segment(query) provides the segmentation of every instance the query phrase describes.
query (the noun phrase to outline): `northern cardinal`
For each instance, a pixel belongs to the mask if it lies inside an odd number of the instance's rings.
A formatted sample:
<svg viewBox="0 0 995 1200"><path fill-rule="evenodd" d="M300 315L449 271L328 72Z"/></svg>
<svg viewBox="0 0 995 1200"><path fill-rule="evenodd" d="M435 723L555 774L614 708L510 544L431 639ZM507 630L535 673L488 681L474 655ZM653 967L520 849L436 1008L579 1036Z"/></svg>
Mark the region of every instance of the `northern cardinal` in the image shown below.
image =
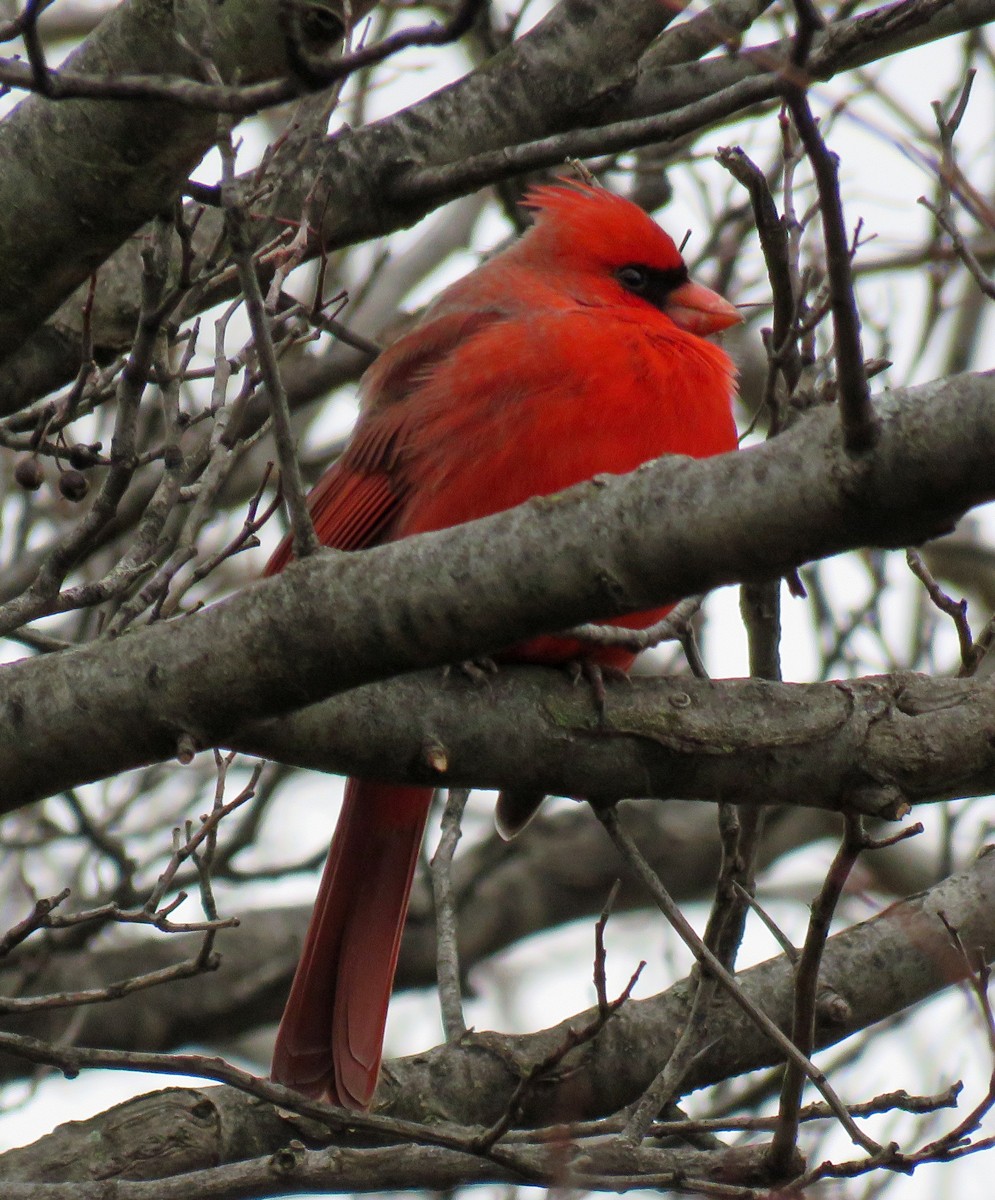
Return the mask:
<svg viewBox="0 0 995 1200"><path fill-rule="evenodd" d="M691 281L676 244L636 205L606 191L575 183L531 189L525 201L536 221L518 241L445 290L411 329L373 362L361 382L361 414L346 450L319 480L308 500L321 543L340 550L355 550L480 518L607 472L623 473L666 453L705 457L737 447L731 408L734 369L726 353L701 337L739 322L738 310L715 293ZM350 779L276 1044L271 1077L306 1094L359 1109L368 1107L377 1084L386 1016L412 878L431 798L430 789ZM599 665L627 668L635 656L624 648L584 647L569 638L543 636L512 648L501 658L551 664L582 657ZM663 608L626 617L617 623L642 628L666 615ZM266 566L267 575L282 571L292 554L285 540ZM511 812L511 825L529 813Z"/></svg>

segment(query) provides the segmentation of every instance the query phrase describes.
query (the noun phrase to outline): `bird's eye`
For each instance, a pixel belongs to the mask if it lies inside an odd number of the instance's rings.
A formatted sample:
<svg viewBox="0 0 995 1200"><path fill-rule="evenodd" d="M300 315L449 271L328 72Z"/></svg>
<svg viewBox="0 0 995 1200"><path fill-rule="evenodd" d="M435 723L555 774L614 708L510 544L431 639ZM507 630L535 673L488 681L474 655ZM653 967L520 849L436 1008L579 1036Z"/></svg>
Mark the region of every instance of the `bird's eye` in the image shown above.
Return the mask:
<svg viewBox="0 0 995 1200"><path fill-rule="evenodd" d="M620 284L627 290L634 293L642 293L648 288L650 281L650 273L647 268L637 265L626 265L617 270L616 277Z"/></svg>
<svg viewBox="0 0 995 1200"><path fill-rule="evenodd" d="M654 267L637 263L626 264L615 271L615 278L626 291L640 298L644 302L665 311L672 292L688 281L687 267L681 262L678 266L667 268Z"/></svg>

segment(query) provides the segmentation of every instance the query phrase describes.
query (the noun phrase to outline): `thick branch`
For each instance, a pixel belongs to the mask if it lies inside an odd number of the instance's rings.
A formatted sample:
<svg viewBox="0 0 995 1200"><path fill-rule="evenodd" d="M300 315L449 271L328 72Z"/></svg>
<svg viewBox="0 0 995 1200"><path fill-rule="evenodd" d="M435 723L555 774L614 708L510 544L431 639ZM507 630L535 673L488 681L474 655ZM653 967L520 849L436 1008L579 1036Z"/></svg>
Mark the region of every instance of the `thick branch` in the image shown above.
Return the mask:
<svg viewBox="0 0 995 1200"><path fill-rule="evenodd" d="M977 375L889 394L879 405L883 433L874 454L857 465L843 452L832 412L818 411L771 444L707 461L666 458L628 476L603 479L478 522L356 554L321 554L206 610L114 640L5 666L0 674L0 764L8 810L60 789L173 755L181 739L205 747L224 743L251 720L283 714L364 682L499 649L527 636L662 603L730 582L772 578L808 560L860 546L904 546L945 530L967 508L995 497L990 448L995 442L995 376Z"/></svg>
<svg viewBox="0 0 995 1200"><path fill-rule="evenodd" d="M445 200L523 169L561 164L566 156L602 152L611 136L587 145L569 138L591 139L590 129L631 118L664 117L742 83L726 104L705 105L691 128L699 130L781 90L781 71L790 54L789 40L700 62L672 61L672 45L684 46L683 26L673 28L638 58L649 39L645 22L669 10L668 5L602 2L599 16L570 24L583 5L560 5L548 21L476 72L414 106L366 128L340 133L292 167L269 215L297 222L305 210L323 213L313 247L327 250L408 226ZM973 28L995 18L995 0L962 0L938 5L934 0L905 0L835 24L815 41L809 68L820 79L920 44ZM51 323L39 330L0 370L0 412L11 413L77 373L80 301L73 298ZM133 297L139 272L136 256L125 247L103 268L102 290L113 289L113 310L94 316L94 336L97 347L121 349L135 328ZM208 248L217 236L220 218L208 212L198 228L199 243ZM399 168L444 167L434 191L424 189L425 173L399 174ZM545 157L517 149L510 158L502 151L549 138ZM205 306L232 293L233 277L204 295ZM646 141L688 132L684 126L642 131ZM276 227L257 222L260 245L272 236ZM630 130L621 143L634 146L640 139ZM495 151L487 163L479 156Z"/></svg>
<svg viewBox="0 0 995 1200"><path fill-rule="evenodd" d="M221 960L218 970L77 1010L46 1010L7 1020L11 1032L59 1041L71 1026L74 1046L161 1052L208 1041L221 1046L280 1019L313 906L309 904L269 910L242 910L237 928L219 932L215 944ZM586 806L537 816L527 834L509 843L494 833L456 856L453 875L457 901L458 948L461 970L467 971L486 958L531 935L599 914L619 874L618 856ZM707 900L713 893L722 854L712 807L673 800L665 806L646 801L625 803L625 821L642 852L677 901ZM122 979L168 967L198 954L200 935L158 935L123 945L41 953L45 962L36 965L30 944L7 960L0 974L0 993L18 994L29 966L32 994L49 994L84 988L105 988ZM395 991L435 985L437 953L432 897L424 875L417 880L401 947ZM769 820L757 863L762 869L786 853L835 832L838 822L831 815L794 811ZM937 873L924 857L905 854L890 856L876 886L904 895L936 883ZM612 913L644 908L650 901L637 882L624 874ZM31 1070L30 1064L10 1056L0 1056L0 1078L19 1077ZM331 832L332 813L314 818Z"/></svg>
<svg viewBox="0 0 995 1200"><path fill-rule="evenodd" d="M814 36L806 70L811 79L826 80L843 71L861 67L921 45L982 26L995 19L995 0L900 0L845 19L835 21ZM613 119L646 116L689 104L749 78L764 75L781 76L791 57L792 39L788 36L778 41L747 48L735 54L712 57L702 62L670 62L663 40L645 54L637 84L613 111Z"/></svg>
<svg viewBox="0 0 995 1200"><path fill-rule="evenodd" d="M360 240L413 222L436 205L391 207L384 184L401 164L442 152L456 156L526 138L579 121L581 112L602 93L631 87L639 54L683 5L660 4L657 0L562 0L538 27L490 64L397 117L331 142L338 149L324 171L321 157L309 153L307 162L282 162L289 176L277 197L280 215L299 220L310 195L313 212L326 209L322 246L333 248L327 234L333 225L345 223ZM115 248L174 196L192 167L213 143L217 119L210 113L141 101L66 101L56 105L32 95L8 121L7 141L35 148L33 154L22 154L23 172L11 180L12 194L20 197L22 219L9 221L10 251L0 239L0 264L18 263L16 275L0 268L0 360L18 348L39 323ZM157 7L161 0L137 0L120 10L120 21L138 23L137 46L127 40L112 53L106 49L105 21L70 65L79 71L105 69L105 59L127 73L177 72L178 34L172 25L163 33L164 46L150 38L144 56L145 5ZM274 5L268 19L239 18L255 39L246 38L237 24L214 32L220 52L246 54L243 82L285 71L284 38ZM36 196L40 187L34 153L64 164L72 178L54 177L50 202L60 207L41 221ZM91 164L118 163L123 153L134 165L112 177L93 171L90 192L78 187L79 155ZM108 113L108 118L92 122L100 131L99 143L81 150L71 113L86 127L86 113ZM212 246L218 228L208 219L198 236L201 246ZM18 161L15 149L0 140L0 161ZM216 62L223 78L231 77L238 63ZM53 126L72 144L62 152L53 138ZM258 222L257 236L266 241L276 229ZM151 168L169 151L173 157L158 173ZM135 188L146 198L147 211L133 201ZM320 171L329 192L313 191ZM351 5L355 18L373 4ZM51 229L46 239L37 228ZM19 371L16 355L10 370ZM194 68L181 58L188 74ZM178 133L193 130L184 141Z"/></svg>
<svg viewBox="0 0 995 1200"><path fill-rule="evenodd" d="M609 685L603 715L591 695L552 670L507 669L484 686L462 678L422 674L358 689L280 720L251 727L234 739L238 748L256 755L331 772L395 780L609 798L633 796L792 805L885 818L899 816L906 805L995 792L995 682L937 678L908 674L813 684L779 684L750 679L715 682L684 678L648 679ZM447 768L438 769L440 752Z"/></svg>
<svg viewBox="0 0 995 1200"><path fill-rule="evenodd" d="M190 172L216 140L216 115L148 101L51 100L32 94L0 123L0 292L0 359L6 356L130 235L172 203ZM129 72L200 78L203 74L202 53L222 78L249 82L279 77L289 70L279 4L269 0L243 0L218 7L195 0L164 4L161 0L132 0L111 12L66 64L71 70L111 74Z"/></svg>
<svg viewBox="0 0 995 1200"><path fill-rule="evenodd" d="M816 1045L825 1047L945 989L972 969L949 933L952 926L963 945L989 962L995 955L995 853L984 854L968 869L929 890L827 940L820 978L839 1000L817 1025ZM10 1187L17 1179L88 1180L101 1168L92 1148L112 1143L117 1176L147 1178L253 1159L283 1150L292 1135L314 1144L320 1131L313 1121L298 1121L251 1097L234 1098L230 1088L169 1090L127 1103L87 1121L64 1126L31 1146L0 1156L0 1175ZM422 1120L429 1114L434 1126L490 1126L502 1116L521 1077L594 1014L589 1012L540 1033L519 1037L489 1033L470 1035L460 1042L386 1065L378 1110L395 1117ZM525 1122L555 1111L560 1122L611 1113L638 1097L668 1059L691 999L687 980L656 997L626 1004L592 1043L570 1053L555 1078L535 1084ZM777 1062L777 1056L749 1019L726 999L718 999L710 1012L705 1048L692 1064L686 1086L693 1089ZM783 955L740 974L742 988L784 1029L791 1023L793 966ZM171 1152L152 1158L144 1151L152 1135ZM294 1188L294 1162L285 1156L282 1166L287 1191ZM345 1186L330 1168L325 1187ZM447 1187L479 1177L454 1174ZM134 1187L135 1200L150 1193ZM119 1182L122 1200L132 1194Z"/></svg>
<svg viewBox="0 0 995 1200"><path fill-rule="evenodd" d="M987 851L970 867L923 894L893 905L878 916L849 928L827 940L819 980L845 1002L829 1014L822 1014L816 1030L816 1047L825 1047L943 990L972 970L950 938L947 923L960 932L962 943L989 962L995 955L995 852ZM667 1061L690 995L686 980L653 999L628 1005L606 1027L589 1052L578 1053L590 1075L590 1095L578 1088L576 1117L617 1110L638 1095ZM424 1095L433 1094L439 1114L459 1114L459 1120L489 1122L496 1118L523 1059L503 1058L504 1037L483 1034L478 1045L444 1048L393 1063L383 1098L391 1113L413 1115ZM770 1045L739 1010L725 998L717 1000L711 1016L714 1030L690 1072L686 1087L695 1089L778 1061ZM782 955L739 974L743 988L784 1029L790 1028L793 999L793 965ZM563 1034L562 1026L528 1038L528 1054L542 1055ZM466 1108L464 1090L472 1078L477 1102ZM536 1100L541 1107L550 1103L548 1091Z"/></svg>

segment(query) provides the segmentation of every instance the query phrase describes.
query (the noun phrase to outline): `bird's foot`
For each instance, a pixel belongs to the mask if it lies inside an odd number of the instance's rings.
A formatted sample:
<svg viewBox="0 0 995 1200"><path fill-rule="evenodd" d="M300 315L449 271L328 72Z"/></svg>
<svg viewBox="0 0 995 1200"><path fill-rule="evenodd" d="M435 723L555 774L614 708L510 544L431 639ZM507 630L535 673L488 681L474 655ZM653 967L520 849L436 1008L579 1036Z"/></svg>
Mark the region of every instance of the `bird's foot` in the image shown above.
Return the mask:
<svg viewBox="0 0 995 1200"><path fill-rule="evenodd" d="M624 669L610 664L602 665L589 658L578 658L565 664L565 668L573 684L577 686L583 679L590 686L600 724L604 723L607 693L606 688L606 681L620 682L620 681L631 682L629 675Z"/></svg>
<svg viewBox="0 0 995 1200"><path fill-rule="evenodd" d="M456 669L472 681L479 684L487 682L489 677L499 673L499 667L495 660L487 657L483 657L466 661L457 664Z"/></svg>

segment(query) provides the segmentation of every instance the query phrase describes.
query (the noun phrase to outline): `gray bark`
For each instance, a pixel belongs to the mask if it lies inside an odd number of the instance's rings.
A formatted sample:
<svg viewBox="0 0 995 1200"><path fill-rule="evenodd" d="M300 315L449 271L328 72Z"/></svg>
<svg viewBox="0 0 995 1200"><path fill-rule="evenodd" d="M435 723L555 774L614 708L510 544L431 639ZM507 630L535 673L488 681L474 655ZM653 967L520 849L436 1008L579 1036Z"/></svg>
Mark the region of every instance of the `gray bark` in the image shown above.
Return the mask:
<svg viewBox="0 0 995 1200"><path fill-rule="evenodd" d="M324 553L203 611L112 640L9 665L0 674L0 760L6 812L67 787L172 756L181 742L207 747L230 743L248 722L289 712L371 680L494 651L534 634L663 603L731 582L770 579L802 563L858 546L903 546L945 531L969 507L995 497L991 455L995 440L995 375L975 375L887 394L880 399L881 435L874 452L853 459L842 449L835 410L818 410L773 443L707 461L664 458L628 476L604 478L478 522L356 554Z"/></svg>
<svg viewBox="0 0 995 1200"><path fill-rule="evenodd" d="M158 212L168 211L189 174L217 139L217 114L149 100L50 99L34 93L0 122L0 277L0 359L8 355L120 245ZM285 37L276 0L238 0L219 6L199 0L131 0L110 13L65 64L66 70L109 76L127 74L202 79L204 59L211 62L222 79L248 83L282 77L288 71ZM121 332L130 338L136 325L133 318ZM130 255L133 269L140 268L136 247Z"/></svg>
<svg viewBox="0 0 995 1200"><path fill-rule="evenodd" d="M473 1032L457 1043L386 1065L378 1096L378 1115L432 1122L424 1127L426 1141L444 1137L454 1145L363 1152L342 1150L322 1159L288 1147L293 1140L312 1146L342 1146L342 1135L228 1088L170 1089L133 1100L89 1120L65 1125L32 1145L0 1156L0 1175L8 1200L104 1200L106 1180L114 1178L115 1200L168 1200L198 1196L265 1195L322 1186L341 1192L372 1186L456 1186L469 1181L504 1180L522 1137L508 1144L497 1163L471 1162L454 1146L462 1136L468 1150L475 1134L502 1116L521 1077L594 1014L587 1012L542 1032L520 1037ZM963 872L827 940L820 976L824 989L835 998L821 1013L815 1036L818 1048L833 1044L950 986L971 971L949 931L952 927L975 960L995 958L995 853L987 852ZM555 1111L562 1122L613 1112L639 1096L668 1058L688 1011L690 993L687 979L655 997L626 1004L593 1041L571 1052L553 1077L534 1087L524 1121ZM686 1086L697 1088L778 1062L777 1052L738 1007L721 997L710 1011L704 1051L696 1057ZM739 974L740 986L783 1030L791 1026L794 966L782 955ZM538 1168L538 1182L559 1180L563 1160L529 1156L530 1149L549 1140L543 1135L534 1143L525 1142L520 1166ZM602 1163L601 1187L613 1171L636 1171L636 1162ZM390 1174L389 1155L400 1155L404 1176ZM725 1148L713 1155L712 1167L719 1168Z"/></svg>
<svg viewBox="0 0 995 1200"><path fill-rule="evenodd" d="M682 25L653 40L670 10L668 5L601 0L593 5L579 2L559 5L546 22L501 54L450 87L369 127L340 133L290 161L269 212L274 219L299 221L304 210L322 214L320 234L313 243L329 250L409 226L444 201L520 172L561 164L565 158L674 138L706 128L779 93L788 42L695 63L685 56L703 52L715 37L690 36ZM995 0L966 0L940 5L919 0L905 0L838 23L816 41L812 62L816 77L826 79L840 71L972 28L995 18ZM12 291L15 320L23 343L0 367L0 413L10 413L73 377L78 367L81 297L72 298L53 321L28 336L42 317L33 301ZM95 342L106 354L124 348L135 328L140 267L135 249L126 247L103 266L101 286L108 302L93 324ZM680 120L643 132L615 130L614 139L602 128L615 122L680 113ZM219 235L221 216L207 213L197 229L198 245L210 247ZM736 4L728 28L741 29L758 6ZM231 294L230 283L204 291L203 307ZM262 245L277 227L258 220L253 231ZM521 153L539 139L549 139L545 151Z"/></svg>

